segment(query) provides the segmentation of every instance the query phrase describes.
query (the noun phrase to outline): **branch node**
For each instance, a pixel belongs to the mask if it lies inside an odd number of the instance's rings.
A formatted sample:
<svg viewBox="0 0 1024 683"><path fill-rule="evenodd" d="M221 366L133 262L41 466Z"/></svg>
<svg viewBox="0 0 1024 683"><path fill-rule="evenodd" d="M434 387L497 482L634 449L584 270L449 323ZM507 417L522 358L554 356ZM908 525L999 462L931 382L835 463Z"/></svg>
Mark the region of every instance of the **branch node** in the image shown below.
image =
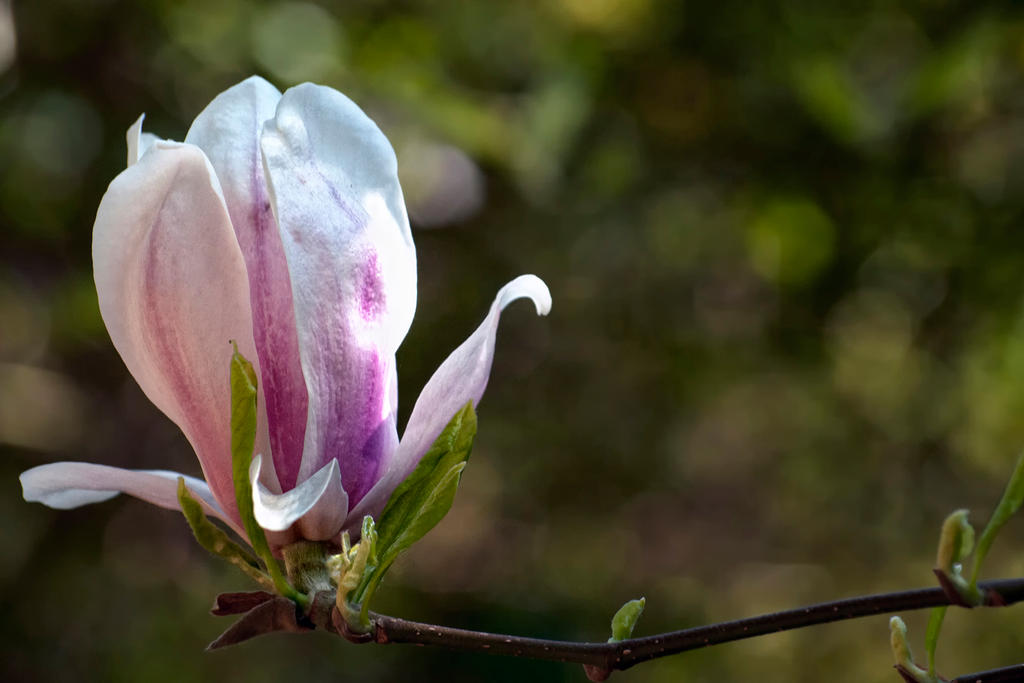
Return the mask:
<svg viewBox="0 0 1024 683"><path fill-rule="evenodd" d="M307 614L308 618L316 627L329 632L334 632L335 630L332 617L332 613L335 608L335 601L333 592L329 591L319 591L311 595L310 605Z"/></svg>
<svg viewBox="0 0 1024 683"><path fill-rule="evenodd" d="M915 677L903 667L897 664L894 667L903 680L907 683L918 683L918 679Z"/></svg>
<svg viewBox="0 0 1024 683"><path fill-rule="evenodd" d="M331 611L331 620L335 631L344 638L350 642L357 644L364 644L375 640L373 630L366 632L356 632L352 630L346 620L341 614L339 610L336 608Z"/></svg>
<svg viewBox="0 0 1024 683"><path fill-rule="evenodd" d="M984 606L993 607L1005 607L1009 604L1001 593L996 590L991 588L986 588L983 593L984 601Z"/></svg>
<svg viewBox="0 0 1024 683"><path fill-rule="evenodd" d="M952 581L948 575L941 569L937 568L933 569L941 588L951 605L967 608L971 608L975 606L966 601L958 588Z"/></svg>

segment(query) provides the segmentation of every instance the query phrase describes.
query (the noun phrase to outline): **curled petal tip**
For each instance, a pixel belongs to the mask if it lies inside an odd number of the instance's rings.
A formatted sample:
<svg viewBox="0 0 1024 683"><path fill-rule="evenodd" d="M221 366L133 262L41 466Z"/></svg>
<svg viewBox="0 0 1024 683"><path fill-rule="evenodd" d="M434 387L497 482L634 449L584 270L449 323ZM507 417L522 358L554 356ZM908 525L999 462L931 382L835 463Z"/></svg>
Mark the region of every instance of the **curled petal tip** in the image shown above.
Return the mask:
<svg viewBox="0 0 1024 683"><path fill-rule="evenodd" d="M538 315L548 315L552 306L552 297L546 284L537 276L530 274L524 274L507 283L499 292L497 296L499 309L503 310L512 302L521 298L529 298L533 301Z"/></svg>
<svg viewBox="0 0 1024 683"><path fill-rule="evenodd" d="M126 134L127 144L127 166L131 166L135 164L151 146L160 140L157 136L142 131L143 122L146 114L142 114L129 128Z"/></svg>
<svg viewBox="0 0 1024 683"><path fill-rule="evenodd" d="M253 494L254 516L261 527L272 532L287 531L292 525L297 523L302 536L309 540L328 540L340 531L348 511L348 497L341 483L340 469L336 460L331 461L295 488L281 494L273 494L260 481L260 472L262 464L262 456L258 455L253 458L249 473Z"/></svg>
<svg viewBox="0 0 1024 683"><path fill-rule="evenodd" d="M364 498L356 504L349 518L349 524L357 523L363 514L377 514L394 489L412 470L455 413L470 400L476 405L484 393L490 372L501 311L510 303L523 297L533 300L538 315L548 315L553 302L548 287L538 276L526 274L513 279L498 291L486 317L477 329L444 361L425 386L414 406L401 441L385 474Z"/></svg>

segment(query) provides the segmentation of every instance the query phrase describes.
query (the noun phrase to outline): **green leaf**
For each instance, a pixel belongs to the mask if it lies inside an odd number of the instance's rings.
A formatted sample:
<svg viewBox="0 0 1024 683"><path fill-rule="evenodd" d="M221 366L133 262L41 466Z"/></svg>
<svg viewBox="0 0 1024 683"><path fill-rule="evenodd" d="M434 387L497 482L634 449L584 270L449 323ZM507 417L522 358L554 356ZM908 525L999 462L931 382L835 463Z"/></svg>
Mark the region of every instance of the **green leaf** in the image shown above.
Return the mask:
<svg viewBox="0 0 1024 683"><path fill-rule="evenodd" d="M929 676L936 678L935 655L938 640L946 613L948 608L946 606L934 607L930 612L926 635L926 647Z"/></svg>
<svg viewBox="0 0 1024 683"><path fill-rule="evenodd" d="M362 604L362 610L365 615L371 597L384 574L398 556L421 538L441 520L451 508L463 470L472 448L477 429L476 417L471 400L453 417L411 474L395 489L380 516L376 529L372 566L368 567L359 589L354 592L354 599Z"/></svg>
<svg viewBox="0 0 1024 683"><path fill-rule="evenodd" d="M631 638L634 628L644 609L646 600L643 596L641 598L628 601L616 612L611 621L612 635L608 640L609 643L619 642Z"/></svg>
<svg viewBox="0 0 1024 683"><path fill-rule="evenodd" d="M377 543L378 535L375 523L371 515L365 515L362 521L361 528L360 543L368 545L369 550L367 552L368 561L373 562L377 562Z"/></svg>
<svg viewBox="0 0 1024 683"><path fill-rule="evenodd" d="M472 402L468 402L451 420L411 474L396 488L381 514L377 529L377 550L382 568L386 568L399 554L421 538L447 514L453 502L462 471L470 454L477 429L476 417Z"/></svg>
<svg viewBox="0 0 1024 683"><path fill-rule="evenodd" d="M254 549L261 555L264 548L269 552L264 532L256 522L253 511L252 490L249 474L254 449L257 414L257 380L253 366L239 353L236 343L231 363L230 375L231 393L231 417L230 422L231 432L232 474L237 506L246 532Z"/></svg>
<svg viewBox="0 0 1024 683"><path fill-rule="evenodd" d="M253 549L266 565L276 590L281 594L305 606L309 599L296 591L288 582L270 548L263 530L256 521L253 510L252 486L249 477L249 470L252 462L257 424L257 378L253 365L238 352L237 343L234 347L230 372L231 400L231 436L232 474L237 506L242 523Z"/></svg>
<svg viewBox="0 0 1024 683"><path fill-rule="evenodd" d="M975 555L971 581L971 585L976 587L981 565L998 533L1005 524L1018 510L1024 500L1024 454L1018 460L1007 486L1001 499L979 539Z"/></svg>
<svg viewBox="0 0 1024 683"><path fill-rule="evenodd" d="M258 561L244 549L233 541L225 532L210 521L203 511L200 503L192 496L185 483L184 478L179 477L177 494L180 505L185 517L191 528L196 539L202 547L211 553L225 559L236 566L262 586L266 588L273 588L273 581L259 567Z"/></svg>

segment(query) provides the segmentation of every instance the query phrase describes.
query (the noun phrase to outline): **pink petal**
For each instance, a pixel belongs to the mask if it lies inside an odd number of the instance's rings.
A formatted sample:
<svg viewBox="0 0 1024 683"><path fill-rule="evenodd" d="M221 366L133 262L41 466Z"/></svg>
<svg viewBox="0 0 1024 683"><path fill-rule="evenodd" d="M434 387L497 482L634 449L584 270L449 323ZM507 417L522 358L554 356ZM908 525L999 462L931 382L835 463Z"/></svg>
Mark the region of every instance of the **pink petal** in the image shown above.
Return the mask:
<svg viewBox="0 0 1024 683"><path fill-rule="evenodd" d="M400 444L386 473L350 514L348 525L354 524L365 514L377 515L396 486L409 475L457 411L471 399L476 406L485 391L490 372L501 311L514 300L525 297L533 300L538 315L548 315L552 303L550 293L544 282L534 275L522 275L505 285L498 293L487 316L478 328L444 361L425 385L414 406Z"/></svg>
<svg viewBox="0 0 1024 683"><path fill-rule="evenodd" d="M179 476L183 477L188 488L207 514L221 519L244 538L245 534L234 520L224 513L204 481L174 472L159 470L131 470L80 462L59 462L36 467L22 473L20 477L24 500L31 502L40 502L55 509L69 509L92 503L106 501L122 492L167 509L180 510L177 494Z"/></svg>
<svg viewBox="0 0 1024 683"><path fill-rule="evenodd" d="M378 128L356 105L335 90L305 83L284 93L274 118L266 124L261 141L270 190L291 278L301 360L309 401L304 453L297 480L302 483L334 458L340 463L342 481L352 503L359 500L371 487L398 443L395 424L394 353L409 327L415 306L415 254L397 175L397 164L392 148Z"/></svg>
<svg viewBox="0 0 1024 683"><path fill-rule="evenodd" d="M267 490L260 481L262 458L255 457L250 468L250 478L253 489L254 515L261 527L271 532L285 532L293 526L301 538L314 541L331 539L340 532L348 511L348 498L342 486L338 462L334 459L298 486L282 494L276 495Z"/></svg>
<svg viewBox="0 0 1024 683"><path fill-rule="evenodd" d="M246 270L215 176L202 152L194 146L159 142L112 182L99 207L94 229L93 252L95 277L101 313L114 344L128 368L150 400L183 430L196 452L213 493L228 516L238 521L231 477L229 367L234 339L245 356L255 359Z"/></svg>
<svg viewBox="0 0 1024 683"><path fill-rule="evenodd" d="M195 120L186 137L186 142L199 146L208 157L218 176L231 220L247 267L254 325L254 336L261 374L259 401L266 409L269 432L269 448L257 447L257 451L271 455L277 477L284 490L294 488L302 456L308 401L300 363L291 284L280 236L271 208L259 145L259 136L265 121L272 118L282 94L267 81L254 76L218 95Z"/></svg>

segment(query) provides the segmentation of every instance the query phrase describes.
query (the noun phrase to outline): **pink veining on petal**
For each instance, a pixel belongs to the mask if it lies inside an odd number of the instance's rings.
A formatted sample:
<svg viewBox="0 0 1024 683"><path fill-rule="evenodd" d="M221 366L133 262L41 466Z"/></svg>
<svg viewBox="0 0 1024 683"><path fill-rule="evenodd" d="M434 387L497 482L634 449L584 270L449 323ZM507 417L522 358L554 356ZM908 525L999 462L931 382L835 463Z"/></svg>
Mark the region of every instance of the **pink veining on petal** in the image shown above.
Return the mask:
<svg viewBox="0 0 1024 683"><path fill-rule="evenodd" d="M273 118L265 124L261 138L264 165L290 274L302 368L309 397L305 447L297 480L307 479L332 460L338 461L350 504L354 504L376 481L398 444L394 412L394 353L411 320L415 299L415 256L398 185L394 153L379 129L349 99L329 89L304 83L284 93Z"/></svg>
<svg viewBox="0 0 1024 683"><path fill-rule="evenodd" d="M368 247L351 275L356 299L350 309L342 300L318 310L316 325L324 332L319 338L319 347L314 355L320 367L312 373L314 379L309 391L319 397L317 415L319 445L312 451L320 456L305 465L315 471L332 459L339 461L344 489L348 494L350 506L355 505L376 482L384 466L397 446L396 418L392 404L389 372L393 369L394 360L383 362L377 348L365 348L366 339L360 339L363 324L372 328L375 319L385 312L385 298L377 254ZM331 252L332 245L314 230L288 230L289 236L296 245L309 241L305 248L314 250L321 265L313 270L329 273L337 256ZM350 229L360 231L367 218L359 209L344 199L326 177L317 173L334 208L350 222ZM357 310L361 320L350 317ZM296 174L298 179L305 180L301 174Z"/></svg>
<svg viewBox="0 0 1024 683"><path fill-rule="evenodd" d="M366 257L359 268L359 309L364 321L372 321L381 315L386 309L385 293L381 281L381 273L376 253L371 251Z"/></svg>
<svg viewBox="0 0 1024 683"><path fill-rule="evenodd" d="M226 420L211 420L204 412L209 407L203 399L205 392L191 368L191 358L185 350L188 342L180 337L180 329L174 322L188 317L187 302L182 302L177 295L179 291L176 281L177 271L172 267L167 267L167 254L175 251L174 244L178 239L175 226L167 224L158 211L156 220L147 236L148 243L139 250L142 255L142 274L138 310L142 313L140 323L146 327L145 341L153 347L148 357L159 368L158 372L171 387L185 420L195 430L190 436L204 471L204 475L214 495L232 519L239 520L232 484L230 478L214 476L207 470L206 463L216 461L222 454L208 452L210 448L224 443L225 439L217 430L217 426L226 426ZM229 362L231 352L228 340L224 340L225 364ZM204 258L204 254L197 254L197 258Z"/></svg>
<svg viewBox="0 0 1024 683"><path fill-rule="evenodd" d="M358 414L348 415L350 420L365 440L354 449L349 445L353 451L338 463L343 465L342 474L343 483L350 497L350 506L358 502L378 478L385 449L390 442L387 437L394 432L394 414L389 410L390 404L388 392L387 378L379 354L375 351L366 353L364 386L369 400L361 404ZM388 419L381 419L383 414L388 415ZM345 444L337 444L343 448Z"/></svg>
<svg viewBox="0 0 1024 683"><path fill-rule="evenodd" d="M378 351L361 338L363 324L372 324L375 318L383 313L384 297L377 255L369 248L367 254L354 269L356 306L348 307L342 299L319 307L313 325L320 330L317 347L309 349L308 363L318 366L310 375L309 392L318 397L315 419L318 426L318 442L311 451L318 456L306 463L306 470L315 472L332 459L339 461L343 486L349 497L349 504L354 505L377 481L384 461L398 445L394 411L391 402L388 371L390 366L382 361ZM337 272L336 255L324 235L310 229L286 231L293 244L305 246L317 266L310 269L320 273ZM345 200L322 174L318 174L335 209L350 221L351 229L359 230L367 218ZM344 297L340 286L335 297ZM296 174L297 179L304 181L303 174ZM351 316L357 310L360 320Z"/></svg>
<svg viewBox="0 0 1024 683"><path fill-rule="evenodd" d="M273 463L283 490L287 491L295 486L302 457L308 402L305 384L301 372L290 279L279 234L262 177L262 163L255 158L253 170L253 196L249 203L249 214L246 218L232 216L249 273L250 293L253 309L254 337L260 361ZM241 229L240 221L248 218L248 229Z"/></svg>
<svg viewBox="0 0 1024 683"><path fill-rule="evenodd" d="M377 352L348 347L339 350L339 355L327 354L328 364L315 374L319 382L316 391L320 397L318 422L320 442L315 449L322 457L316 464L321 467L332 459L337 460L341 468L343 486L349 497L349 504L354 506L378 479L385 459L394 450L397 441L394 412L391 407L389 368L387 363L382 362ZM346 391L358 387L358 395Z"/></svg>
<svg viewBox="0 0 1024 683"><path fill-rule="evenodd" d="M308 401L299 355L291 279L267 188L259 137L265 121L272 117L281 95L274 87L260 78L252 77L222 93L197 117L186 139L200 146L208 156L218 176L233 228L246 266L253 319L253 334L260 371L260 398L266 411L267 443L258 444L258 451L273 462L275 467L266 469L285 491L295 486L303 451Z"/></svg>

